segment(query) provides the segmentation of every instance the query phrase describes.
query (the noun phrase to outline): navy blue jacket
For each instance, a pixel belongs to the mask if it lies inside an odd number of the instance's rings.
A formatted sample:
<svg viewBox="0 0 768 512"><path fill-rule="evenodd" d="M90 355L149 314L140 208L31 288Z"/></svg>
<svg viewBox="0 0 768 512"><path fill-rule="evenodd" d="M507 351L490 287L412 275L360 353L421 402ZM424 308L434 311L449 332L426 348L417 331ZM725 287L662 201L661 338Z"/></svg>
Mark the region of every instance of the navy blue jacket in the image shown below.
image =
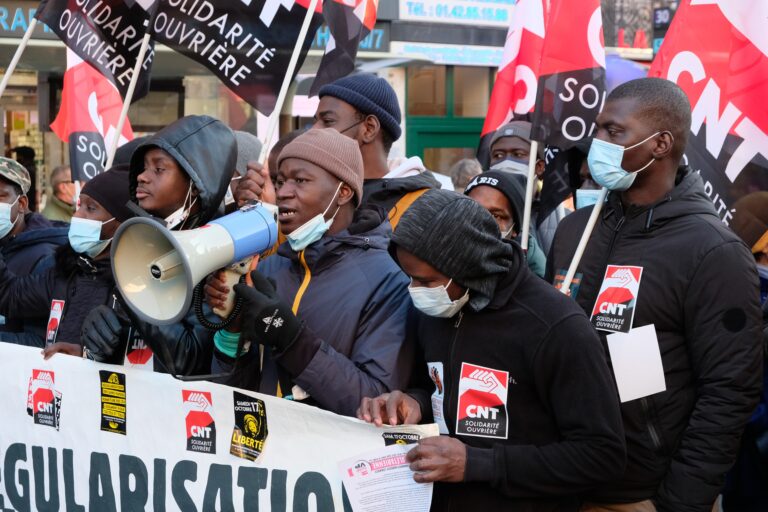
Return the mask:
<svg viewBox="0 0 768 512"><path fill-rule="evenodd" d="M53 222L37 213L27 213L24 218L26 227L22 232L13 237L9 237L0 247L0 251L9 270L15 275L22 276L43 273L54 265L54 254L57 247L68 242L67 237L68 225L64 223ZM47 316L38 319L25 320L18 317L3 318L0 324L0 341L31 346L43 346Z"/></svg>
<svg viewBox="0 0 768 512"><path fill-rule="evenodd" d="M294 384L299 386L311 396L310 402L337 413L350 416L354 414L362 398L375 396L393 389L401 389L407 382L412 368L413 346L405 343L405 323L411 304L408 291L409 280L387 253L391 228L380 209L361 209L348 229L337 234L326 236L303 251L305 265L287 243L280 246L277 253L260 263L259 271L275 281L278 294L287 304L293 304L307 273L312 277L300 300L297 316L306 326L297 340L283 353L272 354L266 350L263 377L258 370L259 348L255 347L238 362L238 372L225 383L272 394L276 392L276 373L280 372L283 394L291 393L286 388ZM232 359L214 351L214 372L231 369ZM282 375L287 373L290 383L285 387Z"/></svg>

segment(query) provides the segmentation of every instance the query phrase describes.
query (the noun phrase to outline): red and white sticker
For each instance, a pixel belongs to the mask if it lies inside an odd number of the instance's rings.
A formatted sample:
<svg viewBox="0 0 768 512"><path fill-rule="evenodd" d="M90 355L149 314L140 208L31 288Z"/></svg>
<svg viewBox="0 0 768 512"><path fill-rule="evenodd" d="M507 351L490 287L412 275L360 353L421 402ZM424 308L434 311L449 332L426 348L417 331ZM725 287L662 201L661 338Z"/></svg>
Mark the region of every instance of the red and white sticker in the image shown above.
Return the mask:
<svg viewBox="0 0 768 512"><path fill-rule="evenodd" d="M182 390L182 398L184 408L187 412L186 418L187 450L194 452L216 454L216 428L214 420L211 414L213 410L211 394L210 392L187 390Z"/></svg>
<svg viewBox="0 0 768 512"><path fill-rule="evenodd" d="M442 362L428 362L427 364L429 375L435 386L435 390L431 397L431 402L434 422L438 425L440 434L449 434L443 411L445 384L443 368Z"/></svg>
<svg viewBox="0 0 768 512"><path fill-rule="evenodd" d="M507 404L509 372L498 370L463 362L461 368L456 426L456 435L508 439L508 423Z"/></svg>
<svg viewBox="0 0 768 512"><path fill-rule="evenodd" d="M130 326L127 330L127 335L126 352L124 360L124 366L152 371L153 369L153 353L151 349L146 343L138 330Z"/></svg>
<svg viewBox="0 0 768 512"><path fill-rule="evenodd" d="M604 331L628 333L632 327L643 267L631 266L608 265L598 296L592 311L591 320L596 329Z"/></svg>
<svg viewBox="0 0 768 512"><path fill-rule="evenodd" d="M46 345L53 344L56 340L56 338L65 305L65 300L52 300L49 318L48 320L46 334Z"/></svg>

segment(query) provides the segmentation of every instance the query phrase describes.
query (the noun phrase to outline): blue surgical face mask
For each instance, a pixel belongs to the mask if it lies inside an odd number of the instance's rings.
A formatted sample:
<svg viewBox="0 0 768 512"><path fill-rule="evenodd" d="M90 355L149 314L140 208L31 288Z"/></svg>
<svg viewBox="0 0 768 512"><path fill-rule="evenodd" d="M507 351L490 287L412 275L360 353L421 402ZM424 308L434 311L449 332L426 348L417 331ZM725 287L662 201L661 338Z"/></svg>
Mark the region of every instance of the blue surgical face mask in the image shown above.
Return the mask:
<svg viewBox="0 0 768 512"><path fill-rule="evenodd" d="M293 251L298 252L303 250L307 247L321 238L328 230L332 224L336 214L338 213L339 208L338 206L330 220L325 220L325 215L331 207L340 189L342 182L340 182L338 187L332 198L331 202L322 214L318 214L297 228L289 234L286 237Z"/></svg>
<svg viewBox="0 0 768 512"><path fill-rule="evenodd" d="M460 298L455 301L451 300L447 290L453 280L451 279L445 286L429 287L416 287L410 286L408 290L415 307L427 315L435 317L446 318L453 317L466 304L469 299L469 290Z"/></svg>
<svg viewBox="0 0 768 512"><path fill-rule="evenodd" d="M576 208L579 209L587 207L594 205L598 202L601 191L600 189L577 189L576 191L575 198Z"/></svg>
<svg viewBox="0 0 768 512"><path fill-rule="evenodd" d="M496 170L524 176L527 177L528 174L529 162L509 158L496 163L490 167L490 170Z"/></svg>
<svg viewBox="0 0 768 512"><path fill-rule="evenodd" d="M643 167L634 171L624 170L621 166L623 160L624 152L639 146L662 132L657 132L630 147L625 147L595 138L592 142L587 159L590 172L593 179L596 183L613 191L623 191L629 189L633 183L638 173L646 169L655 161L654 157Z"/></svg>
<svg viewBox="0 0 768 512"><path fill-rule="evenodd" d="M104 222L76 217L72 217L68 237L70 244L74 251L80 254L85 254L93 259L97 256L108 246L112 239L102 240L100 238L103 225L113 221L114 218Z"/></svg>
<svg viewBox="0 0 768 512"><path fill-rule="evenodd" d="M10 233L18 219L20 213L17 214L15 219L11 220L12 210L13 206L18 202L20 196L12 203L0 203L0 239L5 238Z"/></svg>

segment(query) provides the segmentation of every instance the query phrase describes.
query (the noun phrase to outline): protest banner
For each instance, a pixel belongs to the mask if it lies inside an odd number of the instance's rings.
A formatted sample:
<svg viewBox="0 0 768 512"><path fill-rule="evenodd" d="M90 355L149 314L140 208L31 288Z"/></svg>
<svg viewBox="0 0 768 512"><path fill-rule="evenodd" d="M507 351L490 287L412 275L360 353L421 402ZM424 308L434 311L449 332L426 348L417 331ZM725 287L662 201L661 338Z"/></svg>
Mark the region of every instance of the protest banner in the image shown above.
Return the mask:
<svg viewBox="0 0 768 512"><path fill-rule="evenodd" d="M727 225L733 217L735 202L742 196L758 190L768 190L768 112L763 103L768 94L768 4L763 0L744 0L737 2L722 0L683 0L649 72L649 76L666 78L676 83L686 92L692 106L692 124L684 160L701 175L705 190L723 222ZM691 27L706 27L706 30L692 30Z"/></svg>
<svg viewBox="0 0 768 512"><path fill-rule="evenodd" d="M309 8L309 0L233 0L229 2L159 0L157 13L151 25L154 40L165 44L208 68L230 89L264 115L270 115L275 109L280 88L285 78L292 81L311 44L312 37L303 38L298 64L290 76L286 76L293 51ZM315 11L312 15L312 24L308 31L314 34L323 17Z"/></svg>
<svg viewBox="0 0 768 512"><path fill-rule="evenodd" d="M0 431L1 482L0 507L22 511L37 510L223 510L301 510L334 511L350 510L343 495L338 462L387 445L388 435L413 440L438 434L436 425L380 428L302 404L206 382L182 382L162 374L103 364L60 354L45 362L37 349L5 344L0 349L0 388L4 396L3 421Z"/></svg>
<svg viewBox="0 0 768 512"><path fill-rule="evenodd" d="M360 42L368 36L375 26L378 6L378 0L324 0L323 5L323 16L329 28L330 36L325 48L325 52L310 90L310 96L317 95L321 87L347 75L355 70L355 60Z"/></svg>

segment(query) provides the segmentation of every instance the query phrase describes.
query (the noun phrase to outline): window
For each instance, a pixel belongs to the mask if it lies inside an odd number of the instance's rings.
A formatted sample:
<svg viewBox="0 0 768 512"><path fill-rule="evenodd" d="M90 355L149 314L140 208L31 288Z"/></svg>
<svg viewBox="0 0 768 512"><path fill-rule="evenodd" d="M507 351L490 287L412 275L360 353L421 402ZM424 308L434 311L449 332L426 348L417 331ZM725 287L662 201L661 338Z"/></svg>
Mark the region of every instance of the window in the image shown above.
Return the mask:
<svg viewBox="0 0 768 512"><path fill-rule="evenodd" d="M433 116L442 117L447 115L446 108L446 66L420 66L418 67L408 67L407 72L408 93L407 98L407 114L413 116Z"/></svg>
<svg viewBox="0 0 768 512"><path fill-rule="evenodd" d="M485 117L488 109L489 99L489 73L488 68L478 67L453 67L454 87L454 115L457 117Z"/></svg>

